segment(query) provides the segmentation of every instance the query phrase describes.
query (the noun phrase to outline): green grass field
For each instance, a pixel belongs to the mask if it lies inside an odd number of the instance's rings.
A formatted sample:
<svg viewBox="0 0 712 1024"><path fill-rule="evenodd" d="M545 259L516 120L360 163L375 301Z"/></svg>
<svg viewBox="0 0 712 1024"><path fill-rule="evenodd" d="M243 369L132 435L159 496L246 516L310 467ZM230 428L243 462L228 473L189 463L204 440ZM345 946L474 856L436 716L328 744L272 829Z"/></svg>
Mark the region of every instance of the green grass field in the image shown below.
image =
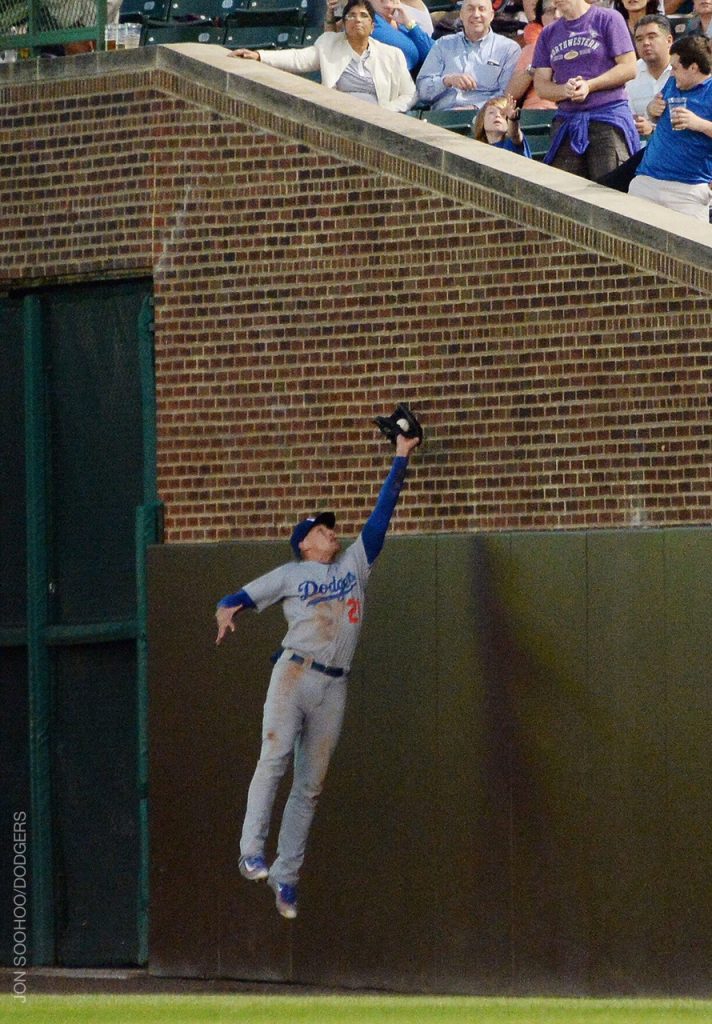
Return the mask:
<svg viewBox="0 0 712 1024"><path fill-rule="evenodd" d="M712 1024L712 1001L681 1000L497 999L454 997L366 996L341 996L145 995L125 996L99 995L33 996L30 992L24 1002L10 996L0 997L0 1021L33 1024L208 1024L412 1024L686 1024L692 1022Z"/></svg>

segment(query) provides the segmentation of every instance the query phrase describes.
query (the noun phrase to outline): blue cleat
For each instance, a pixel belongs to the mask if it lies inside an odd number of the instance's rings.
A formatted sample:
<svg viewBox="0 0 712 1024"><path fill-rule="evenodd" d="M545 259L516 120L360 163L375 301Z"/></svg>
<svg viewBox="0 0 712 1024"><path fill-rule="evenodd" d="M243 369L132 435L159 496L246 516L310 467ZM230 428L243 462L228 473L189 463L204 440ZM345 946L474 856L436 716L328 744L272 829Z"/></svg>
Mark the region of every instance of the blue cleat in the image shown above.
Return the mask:
<svg viewBox="0 0 712 1024"><path fill-rule="evenodd" d="M297 915L297 887L284 883L280 883L270 877L267 884L273 889L276 898L275 901L278 912L284 917L288 919L294 919Z"/></svg>
<svg viewBox="0 0 712 1024"><path fill-rule="evenodd" d="M268 878L269 870L267 864L263 856L258 855L253 857L240 857L239 862L239 870L243 877L252 881L258 881Z"/></svg>

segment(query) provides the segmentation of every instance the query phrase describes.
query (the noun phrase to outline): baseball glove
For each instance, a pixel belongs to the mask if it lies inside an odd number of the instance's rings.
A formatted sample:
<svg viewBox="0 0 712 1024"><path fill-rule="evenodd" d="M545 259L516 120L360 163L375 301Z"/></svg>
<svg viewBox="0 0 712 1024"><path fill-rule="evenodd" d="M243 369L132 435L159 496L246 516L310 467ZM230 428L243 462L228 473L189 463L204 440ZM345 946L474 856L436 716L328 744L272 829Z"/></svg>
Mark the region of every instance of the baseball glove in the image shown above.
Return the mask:
<svg viewBox="0 0 712 1024"><path fill-rule="evenodd" d="M380 416L376 417L374 422L391 443L396 444L397 435L401 434L408 438L418 437L422 444L423 436L423 430L417 418L406 404L401 403L396 408L394 412L390 417Z"/></svg>

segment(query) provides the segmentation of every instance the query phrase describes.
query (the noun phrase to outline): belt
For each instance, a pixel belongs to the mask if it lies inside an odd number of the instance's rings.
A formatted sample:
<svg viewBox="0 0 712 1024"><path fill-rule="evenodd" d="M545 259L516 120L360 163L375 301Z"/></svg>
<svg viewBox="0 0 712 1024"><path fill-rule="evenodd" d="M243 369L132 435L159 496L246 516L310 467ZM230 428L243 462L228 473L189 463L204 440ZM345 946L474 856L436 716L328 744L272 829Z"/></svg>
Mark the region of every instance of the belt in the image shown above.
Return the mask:
<svg viewBox="0 0 712 1024"><path fill-rule="evenodd" d="M307 657L302 656L296 653L292 653L287 660L300 664L306 664L306 666L330 677L339 678L346 674L345 669L328 666L315 661ZM284 648L281 648L272 656L271 661L276 662L284 651Z"/></svg>

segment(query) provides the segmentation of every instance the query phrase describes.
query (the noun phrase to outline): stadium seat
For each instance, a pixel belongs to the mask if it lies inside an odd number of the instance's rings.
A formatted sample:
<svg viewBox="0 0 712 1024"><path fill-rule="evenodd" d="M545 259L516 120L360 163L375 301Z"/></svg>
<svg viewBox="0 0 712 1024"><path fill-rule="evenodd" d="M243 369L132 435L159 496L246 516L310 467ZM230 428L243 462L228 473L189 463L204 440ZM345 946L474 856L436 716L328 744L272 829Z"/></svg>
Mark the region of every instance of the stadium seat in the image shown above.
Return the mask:
<svg viewBox="0 0 712 1024"><path fill-rule="evenodd" d="M429 11L431 12L451 11L456 9L458 5L456 2L452 2L452 0L424 0Z"/></svg>
<svg viewBox="0 0 712 1024"><path fill-rule="evenodd" d="M549 145L551 124L556 111L552 110L532 109L525 108L521 110L520 124L530 146L534 159L542 159L548 151Z"/></svg>
<svg viewBox="0 0 712 1024"><path fill-rule="evenodd" d="M534 160L542 161L548 152L550 142L548 133L545 135L536 135L532 136L529 132L525 132L529 144L531 153Z"/></svg>
<svg viewBox="0 0 712 1024"><path fill-rule="evenodd" d="M423 110L421 113L421 120L443 127L460 134L469 135L472 121L476 113L474 109L466 109L462 110Z"/></svg>
<svg viewBox="0 0 712 1024"><path fill-rule="evenodd" d="M236 25L297 25L304 24L308 10L308 0L235 0L233 9L230 15L230 23Z"/></svg>
<svg viewBox="0 0 712 1024"><path fill-rule="evenodd" d="M524 108L520 114L520 123L523 129L548 132L556 113L556 109L546 109Z"/></svg>
<svg viewBox="0 0 712 1024"><path fill-rule="evenodd" d="M166 21L168 16L169 0L123 0L120 12L120 19L121 23L134 22L143 22L147 20Z"/></svg>
<svg viewBox="0 0 712 1024"><path fill-rule="evenodd" d="M317 38L324 33L322 27L308 27L304 29L304 34L300 46L305 47L313 45Z"/></svg>
<svg viewBox="0 0 712 1024"><path fill-rule="evenodd" d="M203 21L214 25L223 24L235 8L238 0L170 0L168 14L168 18L172 21Z"/></svg>
<svg viewBox="0 0 712 1024"><path fill-rule="evenodd" d="M667 16L670 23L674 38L678 38L685 34L691 16L690 14L676 15Z"/></svg>
<svg viewBox="0 0 712 1024"><path fill-rule="evenodd" d="M282 26L267 25L265 26L229 26L224 35L223 45L231 49L243 48L248 49L277 49L302 47L303 43L304 29L290 25Z"/></svg>
<svg viewBox="0 0 712 1024"><path fill-rule="evenodd" d="M491 25L491 29L498 34L511 38L515 38L522 33L526 23L516 19L503 16L501 17L495 16Z"/></svg>
<svg viewBox="0 0 712 1024"><path fill-rule="evenodd" d="M196 42L218 44L222 44L225 31L224 27L218 27L198 22L191 23L171 23L159 25L144 25L141 35L141 46L186 42Z"/></svg>

